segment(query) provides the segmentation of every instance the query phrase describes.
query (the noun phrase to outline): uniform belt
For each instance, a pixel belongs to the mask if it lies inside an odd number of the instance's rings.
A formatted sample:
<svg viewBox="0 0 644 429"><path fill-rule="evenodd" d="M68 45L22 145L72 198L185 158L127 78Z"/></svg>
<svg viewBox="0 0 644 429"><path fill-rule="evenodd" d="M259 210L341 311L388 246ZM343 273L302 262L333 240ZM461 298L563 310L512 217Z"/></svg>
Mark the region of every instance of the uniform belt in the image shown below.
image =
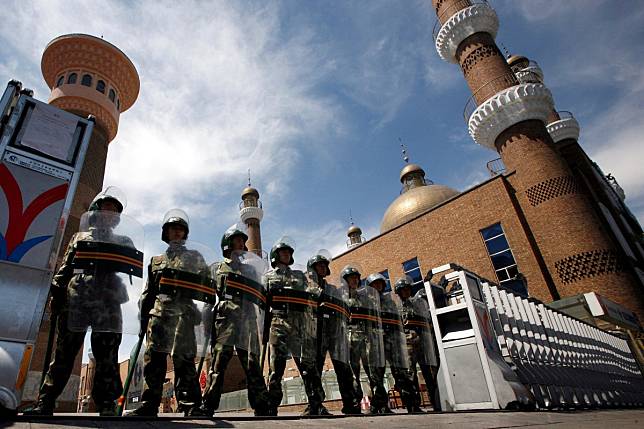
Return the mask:
<svg viewBox="0 0 644 429"><path fill-rule="evenodd" d="M391 329L397 327L403 328L402 321L400 315L396 313L386 312L381 312L381 316L383 328L387 328Z"/></svg>
<svg viewBox="0 0 644 429"><path fill-rule="evenodd" d="M416 315L412 316L409 316L405 325L406 327L418 329L430 329L431 324L430 326L429 320L428 318L421 316Z"/></svg>
<svg viewBox="0 0 644 429"><path fill-rule="evenodd" d="M227 273L225 279L225 294L231 296L250 301L257 305L262 309L265 309L267 300L265 288L262 284L238 274L234 273Z"/></svg>
<svg viewBox="0 0 644 429"><path fill-rule="evenodd" d="M332 296L326 294L322 294L321 300L319 308L321 313L329 315L335 317L342 317L348 320L350 317L350 309L348 305L342 300Z"/></svg>
<svg viewBox="0 0 644 429"><path fill-rule="evenodd" d="M73 269L81 269L87 272L99 270L103 272L120 272L141 278L143 274L143 253L133 248L112 243L83 241L76 242L76 249L72 263Z"/></svg>
<svg viewBox="0 0 644 429"><path fill-rule="evenodd" d="M215 295L216 295L214 280L210 277L184 271L167 268L163 269L159 284L159 292L173 295L179 292L184 297L208 303L214 304L216 301Z"/></svg>
<svg viewBox="0 0 644 429"><path fill-rule="evenodd" d="M354 325L361 322L378 326L381 322L379 314L376 310L374 310L362 307L350 307L351 314L350 317L350 323Z"/></svg>
<svg viewBox="0 0 644 429"><path fill-rule="evenodd" d="M290 310L302 312L307 311L310 309L314 310L318 307L318 302L314 295L309 292L287 288L275 288L270 291L271 297L271 310L277 314L284 314L290 311Z"/></svg>

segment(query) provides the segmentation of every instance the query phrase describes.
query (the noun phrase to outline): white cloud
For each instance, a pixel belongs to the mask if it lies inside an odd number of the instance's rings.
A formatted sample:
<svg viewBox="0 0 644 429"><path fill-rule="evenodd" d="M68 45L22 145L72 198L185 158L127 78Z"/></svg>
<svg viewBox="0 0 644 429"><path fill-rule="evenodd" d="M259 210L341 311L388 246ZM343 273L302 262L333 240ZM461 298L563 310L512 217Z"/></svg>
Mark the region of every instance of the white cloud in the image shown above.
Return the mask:
<svg viewBox="0 0 644 429"><path fill-rule="evenodd" d="M342 127L338 107L332 99L316 95L316 86L325 73L312 33L306 28L290 28L286 39L281 31L280 10L278 4L191 2L174 8L175 3L150 1L132 3L67 1L38 2L37 7L19 2L8 8L16 11L16 26L4 26L0 34L16 51L30 53L30 70L37 69L44 45L55 36L73 31L101 35L124 51L137 66L142 84L139 99L130 110L122 114L118 137L111 143L107 162L105 183L120 186L128 196L130 213L146 223L157 223L165 210L175 206L185 207L195 220L210 213L226 198L230 206L231 192L235 200L245 180L247 169L251 167L253 176L266 190L264 196L269 197L279 181L282 192L288 185L288 173L298 157L298 139L313 141L332 135ZM18 67L2 60L2 70L13 71Z"/></svg>

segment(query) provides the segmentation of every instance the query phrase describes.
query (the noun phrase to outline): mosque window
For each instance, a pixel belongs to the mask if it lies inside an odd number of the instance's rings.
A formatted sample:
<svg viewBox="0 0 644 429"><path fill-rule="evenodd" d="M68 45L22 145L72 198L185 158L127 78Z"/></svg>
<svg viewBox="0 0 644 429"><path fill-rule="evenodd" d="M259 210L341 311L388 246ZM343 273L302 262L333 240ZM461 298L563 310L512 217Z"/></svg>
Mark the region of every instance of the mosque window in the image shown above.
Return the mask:
<svg viewBox="0 0 644 429"><path fill-rule="evenodd" d="M386 279L386 284L385 291L391 291L391 284L389 274L387 269L379 273Z"/></svg>
<svg viewBox="0 0 644 429"><path fill-rule="evenodd" d="M77 80L77 73L72 73L68 76L67 83L70 84L76 84Z"/></svg>
<svg viewBox="0 0 644 429"><path fill-rule="evenodd" d="M88 74L84 74L82 78L81 84L85 86L92 86L92 76Z"/></svg>
<svg viewBox="0 0 644 429"><path fill-rule="evenodd" d="M63 75L59 77L56 84L56 87L60 87L64 82L64 75Z"/></svg>
<svg viewBox="0 0 644 429"><path fill-rule="evenodd" d="M519 272L517 265L503 229L499 222L480 231L498 279L501 286L523 296L528 296L527 289L524 278Z"/></svg>
<svg viewBox="0 0 644 429"><path fill-rule="evenodd" d="M423 288L424 286L422 279L422 274L421 269L418 262L417 257L416 257L402 263L404 273L409 276L412 280L412 293L415 294L419 290Z"/></svg>
<svg viewBox="0 0 644 429"><path fill-rule="evenodd" d="M120 99L117 98L116 105L117 103L117 108L120 112Z"/></svg>
<svg viewBox="0 0 644 429"><path fill-rule="evenodd" d="M108 96L110 100L114 103L116 98L116 94L113 88L109 90L109 94Z"/></svg>
<svg viewBox="0 0 644 429"><path fill-rule="evenodd" d="M97 83L96 90L104 94L106 89L106 86L104 81L103 80L99 80Z"/></svg>

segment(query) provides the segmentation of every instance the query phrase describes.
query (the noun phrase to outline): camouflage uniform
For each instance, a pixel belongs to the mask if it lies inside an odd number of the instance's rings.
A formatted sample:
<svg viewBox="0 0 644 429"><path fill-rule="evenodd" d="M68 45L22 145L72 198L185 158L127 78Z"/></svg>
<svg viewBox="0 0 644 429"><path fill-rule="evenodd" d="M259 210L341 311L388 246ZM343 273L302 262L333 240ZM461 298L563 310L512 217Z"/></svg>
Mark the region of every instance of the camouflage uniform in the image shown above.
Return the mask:
<svg viewBox="0 0 644 429"><path fill-rule="evenodd" d="M108 332L120 330L122 323L121 304L128 300L126 288L122 281L114 272L97 270L74 270L73 263L79 241L108 242L134 248L130 237L114 235L110 229L100 229L91 227L88 232L78 232L71 239L60 267L52 282L52 295L66 295L66 301L58 318L56 347L55 352L39 394L39 407L48 410L53 410L56 398L62 393L72 372L75 359L83 345L87 327L92 327L91 338L91 345L96 364L96 370L93 383L92 396L99 412L109 412L114 409L116 400L122 392L122 386L118 363L118 351L122 337L121 332Z"/></svg>
<svg viewBox="0 0 644 429"><path fill-rule="evenodd" d="M411 412L416 409L417 405L416 401L418 395L413 383L412 378L408 370L408 366L401 366L402 361L408 362L406 344L402 342L401 333L398 326L383 323L383 335L385 360L389 363L391 373L395 381L395 388L399 391L404 406ZM380 296L381 302L381 308L384 315L388 311L392 314L396 313L397 308L393 308L393 303L386 299L381 292ZM376 370L379 374L378 378L384 378L385 368L381 367ZM379 398L374 402L382 403L386 403L387 398Z"/></svg>
<svg viewBox="0 0 644 429"><path fill-rule="evenodd" d="M325 396L320 377L316 364L316 317L313 309L309 306L306 311L288 309L288 305L277 307L273 301L271 305L272 318L270 328L270 366L268 390L271 412L275 415L282 400L283 394L281 383L289 355L293 355L294 360L303 380L311 412L317 415L322 406ZM305 275L300 270L292 270L288 267L278 267L269 271L265 276L265 282L269 295L273 295L275 290L288 285L295 290L312 292L316 290L309 288Z"/></svg>
<svg viewBox="0 0 644 429"><path fill-rule="evenodd" d="M258 357L255 353L250 353L246 350L230 345L230 339L236 330L243 330L251 333L250 341L256 341L258 346L252 348L258 350L260 338L251 335L254 331L253 326L257 323L254 315L242 314L241 303L234 300L238 298L232 298L221 301L218 306L215 327L213 353L213 357L203 398L205 413L211 415L219 406L226 369L235 349L247 379L248 400L256 415L266 415L268 411L268 394ZM231 273L241 274L238 270L234 270L231 266L232 260L226 257L222 262L213 265L212 269L220 289L225 283L224 278L226 274ZM225 297L225 290L219 290L220 297Z"/></svg>
<svg viewBox="0 0 644 429"><path fill-rule="evenodd" d="M146 350L144 356L144 377L146 385L142 395L142 404L140 408L157 409L160 405L167 368L167 357L170 352L173 361L175 376L175 392L179 411L189 412L201 405L201 393L195 365L197 347L194 328L201 323L201 315L191 298L182 295L182 290L177 290L174 296L159 293L159 283L163 269L168 268L193 272L207 271L208 267L202 255L198 251L188 250L185 246L172 243L164 254L153 257L148 267L148 279L141 298L142 325L148 318Z"/></svg>
<svg viewBox="0 0 644 429"><path fill-rule="evenodd" d="M427 355L436 355L423 349L425 347L433 347L433 344L426 344L421 340L422 331L426 329L432 329L428 323L429 313L429 308L426 314L418 314L418 308L412 304L412 298L403 299L402 319L405 331L407 348L410 361L409 371L413 381L417 395L416 403L421 404L420 391L417 370L417 365L419 366L425 382L430 401L436 411L437 404L435 398L437 391L437 387L435 375L437 372L437 362L428 362ZM415 299L426 299L423 294ZM418 323L426 324L426 326L419 326Z"/></svg>
<svg viewBox="0 0 644 429"><path fill-rule="evenodd" d="M369 380L370 387L372 392L371 405L372 412L387 406L387 393L384 387L384 372L379 372L377 363L381 360L375 355L382 354L381 335L378 328L368 322L352 317L349 328L350 354L350 364L353 374L353 389L355 397L354 402L360 403L364 395L360 381L361 365L362 365ZM362 302L371 298L367 295L359 295L357 290L349 290L349 305L353 314L360 308L371 308L374 303Z"/></svg>
<svg viewBox="0 0 644 429"><path fill-rule="evenodd" d="M333 316L325 318L318 309L317 336L317 342L318 352L316 361L319 374L321 375L327 353L331 354L333 350L340 348L337 343L343 341L347 342L349 337L337 338L338 333L348 333L344 326L339 326L343 321ZM346 362L332 358L331 359L334 369L343 405L342 412L346 414L354 414L360 412L360 398L356 398L353 382L353 374L350 365ZM320 304L324 299L324 290L328 287L334 287L328 284L325 279L321 278L315 273L310 273L309 278L310 284L322 292L320 296Z"/></svg>

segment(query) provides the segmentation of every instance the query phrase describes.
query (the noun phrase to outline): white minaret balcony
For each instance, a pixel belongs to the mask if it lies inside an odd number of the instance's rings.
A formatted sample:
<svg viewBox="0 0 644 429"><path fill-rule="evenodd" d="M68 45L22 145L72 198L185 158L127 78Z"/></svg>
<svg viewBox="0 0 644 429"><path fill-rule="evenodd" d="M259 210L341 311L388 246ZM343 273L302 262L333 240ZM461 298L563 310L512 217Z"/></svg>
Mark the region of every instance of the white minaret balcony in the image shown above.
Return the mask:
<svg viewBox="0 0 644 429"><path fill-rule="evenodd" d="M489 33L495 39L499 25L499 21L496 13L493 8L484 1L465 8L457 12L453 15L441 26L439 31L435 38L435 46L440 57L444 60L451 63L457 63L456 52L459 45L468 37L476 33L481 32Z"/></svg>
<svg viewBox="0 0 644 429"><path fill-rule="evenodd" d="M543 72L538 64L534 61L530 61L529 65L521 70L515 71L515 74L520 83L543 83L544 76Z"/></svg>
<svg viewBox="0 0 644 429"><path fill-rule="evenodd" d="M243 222L245 222L250 219L255 219L261 221L263 217L263 209L259 207L243 207L240 211L240 217Z"/></svg>
<svg viewBox="0 0 644 429"><path fill-rule="evenodd" d="M475 142L496 151L495 142L497 137L504 131L519 122L530 120L539 120L546 123L549 114L553 109L553 100L550 91L542 84L529 83L516 85L502 90L478 106L470 116L468 122L468 131Z"/></svg>
<svg viewBox="0 0 644 429"><path fill-rule="evenodd" d="M547 129L555 144L563 140L570 139L578 140L580 133L580 127L578 122L570 112L558 112L561 118L561 119L551 123L546 126Z"/></svg>

